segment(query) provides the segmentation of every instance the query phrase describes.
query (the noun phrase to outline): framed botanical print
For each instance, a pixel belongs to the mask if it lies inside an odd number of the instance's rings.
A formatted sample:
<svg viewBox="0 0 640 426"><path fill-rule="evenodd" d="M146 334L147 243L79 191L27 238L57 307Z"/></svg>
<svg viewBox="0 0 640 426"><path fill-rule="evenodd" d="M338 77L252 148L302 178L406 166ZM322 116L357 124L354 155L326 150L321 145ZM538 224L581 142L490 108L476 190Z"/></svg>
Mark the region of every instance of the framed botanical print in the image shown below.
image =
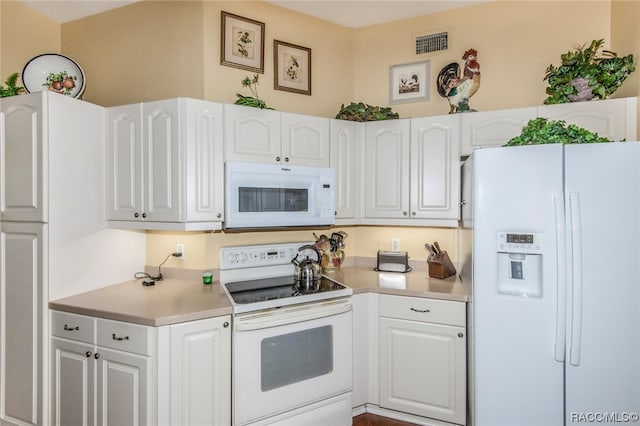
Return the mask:
<svg viewBox="0 0 640 426"><path fill-rule="evenodd" d="M296 93L311 95L311 49L277 40L274 40L274 89Z"/></svg>
<svg viewBox="0 0 640 426"><path fill-rule="evenodd" d="M221 14L221 56L220 63L227 66L239 68L258 73L264 73L264 42L265 24L257 21L222 11Z"/></svg>
<svg viewBox="0 0 640 426"><path fill-rule="evenodd" d="M428 101L429 97L429 61L395 65L390 66L389 80L390 98L389 103L393 104Z"/></svg>

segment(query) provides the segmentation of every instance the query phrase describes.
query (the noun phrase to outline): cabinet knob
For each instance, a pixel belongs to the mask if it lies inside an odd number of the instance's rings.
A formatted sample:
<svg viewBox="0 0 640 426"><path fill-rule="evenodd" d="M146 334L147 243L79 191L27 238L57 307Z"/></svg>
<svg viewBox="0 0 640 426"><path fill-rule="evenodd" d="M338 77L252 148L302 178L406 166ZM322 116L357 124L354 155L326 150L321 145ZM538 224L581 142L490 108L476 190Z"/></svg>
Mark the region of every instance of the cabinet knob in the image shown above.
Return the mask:
<svg viewBox="0 0 640 426"><path fill-rule="evenodd" d="M289 158L287 157L285 157L284 160L285 162L289 162Z"/></svg>
<svg viewBox="0 0 640 426"><path fill-rule="evenodd" d="M139 213L137 211L135 214L134 212L134 217L137 218L139 217Z"/></svg>
<svg viewBox="0 0 640 426"><path fill-rule="evenodd" d="M224 322L223 325L224 328L228 328L230 324L228 323L230 322Z"/></svg>
<svg viewBox="0 0 640 426"><path fill-rule="evenodd" d="M461 206L467 205L465 204L467 203L466 200L462 200L460 203Z"/></svg>
<svg viewBox="0 0 640 426"><path fill-rule="evenodd" d="M458 334L459 339L460 338L464 337L464 333L460 332Z"/></svg>
<svg viewBox="0 0 640 426"><path fill-rule="evenodd" d="M412 216L416 216L416 212L412 212L412 214L411 212Z"/></svg>
<svg viewBox="0 0 640 426"><path fill-rule="evenodd" d="M90 358L92 354L92 352L90 351L86 351L85 355L86 355L87 358Z"/></svg>
<svg viewBox="0 0 640 426"><path fill-rule="evenodd" d="M405 211L404 210L402 214L404 215L402 216L406 216L409 214Z"/></svg>
<svg viewBox="0 0 640 426"><path fill-rule="evenodd" d="M334 216L337 216L337 211L334 211Z"/></svg>
<svg viewBox="0 0 640 426"><path fill-rule="evenodd" d="M142 218L146 218L147 217L146 213L142 213Z"/></svg>
<svg viewBox="0 0 640 426"><path fill-rule="evenodd" d="M221 218L222 216L221 212L220 214L219 212L216 216L217 218Z"/></svg>
<svg viewBox="0 0 640 426"><path fill-rule="evenodd" d="M280 162L281 161L281 157L279 156L277 156L276 159L277 162Z"/></svg>
<svg viewBox="0 0 640 426"><path fill-rule="evenodd" d="M100 358L100 354L99 353L95 353L94 356L95 359L99 359Z"/></svg>

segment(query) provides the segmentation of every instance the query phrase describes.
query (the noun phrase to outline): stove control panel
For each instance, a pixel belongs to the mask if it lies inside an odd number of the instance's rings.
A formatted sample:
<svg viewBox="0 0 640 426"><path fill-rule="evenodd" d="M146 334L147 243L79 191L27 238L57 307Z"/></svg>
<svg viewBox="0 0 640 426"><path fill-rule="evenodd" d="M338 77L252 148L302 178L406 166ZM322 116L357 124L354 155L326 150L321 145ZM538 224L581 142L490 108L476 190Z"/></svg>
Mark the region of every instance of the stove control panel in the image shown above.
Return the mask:
<svg viewBox="0 0 640 426"><path fill-rule="evenodd" d="M308 242L300 242L298 243L280 243L246 246L221 247L219 253L219 262L221 271L222 270L257 267L283 265L291 264L292 259L296 257L299 248L310 243Z"/></svg>

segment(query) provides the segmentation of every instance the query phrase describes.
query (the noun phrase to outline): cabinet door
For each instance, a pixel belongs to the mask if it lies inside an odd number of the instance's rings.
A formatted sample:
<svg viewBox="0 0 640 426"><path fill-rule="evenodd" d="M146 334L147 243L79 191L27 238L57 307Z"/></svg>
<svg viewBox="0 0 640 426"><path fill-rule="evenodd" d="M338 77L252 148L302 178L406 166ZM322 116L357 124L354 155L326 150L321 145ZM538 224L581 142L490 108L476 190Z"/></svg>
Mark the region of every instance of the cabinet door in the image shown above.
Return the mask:
<svg viewBox="0 0 640 426"><path fill-rule="evenodd" d="M176 222L181 220L180 201L181 193L180 178L181 164L183 157L180 141L180 112L178 99L143 103L143 172L143 219L151 221L157 221Z"/></svg>
<svg viewBox="0 0 640 426"><path fill-rule="evenodd" d="M381 122L368 122L365 126L365 174L364 179L365 217L378 218L406 218L409 214L409 161L410 139L410 120L390 120Z"/></svg>
<svg viewBox="0 0 640 426"><path fill-rule="evenodd" d="M176 426L185 425L231 425L231 337L230 316L224 316L204 320L172 325L170 329L171 352L170 375L171 424Z"/></svg>
<svg viewBox="0 0 640 426"><path fill-rule="evenodd" d="M142 131L142 103L122 106L107 108L106 131L107 135L106 146L106 175L107 215L109 220L139 220L142 210Z"/></svg>
<svg viewBox="0 0 640 426"><path fill-rule="evenodd" d="M411 218L426 219L459 219L460 179L459 168L460 164L459 151L458 117L449 115L448 116L420 118L411 120L411 177L410 181L411 201L410 212Z"/></svg>
<svg viewBox="0 0 640 426"><path fill-rule="evenodd" d="M282 155L282 163L304 166L326 167L330 167L330 121L326 118L287 113L281 113Z"/></svg>
<svg viewBox="0 0 640 426"><path fill-rule="evenodd" d="M521 134L522 129L528 122L537 116L537 107L523 108L482 112L476 112L468 114L461 114L461 150L460 155L466 156L471 154L473 149L484 147L494 147L501 146L508 142L511 138Z"/></svg>
<svg viewBox="0 0 640 426"><path fill-rule="evenodd" d="M0 117L0 183L2 187L0 194L0 220L15 221L28 221L47 222L47 197L48 191L44 177L43 164L47 163L44 157L43 145L45 141L47 129L43 128L43 116L44 112L43 97L41 93L36 93L25 95L2 99Z"/></svg>
<svg viewBox="0 0 640 426"><path fill-rule="evenodd" d="M186 169L182 172L186 186L184 190L186 194L186 221L222 221L224 208L223 182L224 178L223 143L223 109L222 104L191 99L185 101L185 124Z"/></svg>
<svg viewBox="0 0 640 426"><path fill-rule="evenodd" d="M330 165L336 172L335 195L336 219L353 219L349 222L344 220L341 224L354 223L359 216L360 200L363 192L359 190L361 165L362 159L360 154L361 150L361 140L363 136L364 124L349 121L332 119L330 123L331 140L330 155L331 160Z"/></svg>
<svg viewBox="0 0 640 426"><path fill-rule="evenodd" d="M236 161L270 163L280 163L281 157L280 112L236 105L224 105L225 161Z"/></svg>
<svg viewBox="0 0 640 426"><path fill-rule="evenodd" d="M95 381L95 346L90 344L54 338L51 341L51 354L52 358L51 371L51 413L52 425L57 426L84 425L89 426L95 423L94 409Z"/></svg>
<svg viewBox="0 0 640 426"><path fill-rule="evenodd" d="M152 412L153 402L151 383L152 362L150 357L142 356L98 347L97 352L97 422L97 426L108 426L112 425L125 426L154 424Z"/></svg>
<svg viewBox="0 0 640 426"><path fill-rule="evenodd" d="M464 328L383 317L379 320L380 330L380 407L392 409L458 424L465 424L466 418L466 342L464 334Z"/></svg>
<svg viewBox="0 0 640 426"><path fill-rule="evenodd" d="M600 136L616 141L624 139L631 140L636 140L636 98L623 98L592 101L538 106L538 116L556 120L564 120L569 124L574 124L596 133Z"/></svg>
<svg viewBox="0 0 640 426"><path fill-rule="evenodd" d="M0 413L0 423L42 425L43 395L44 395L43 368L48 359L43 357L48 353L48 336L43 336L43 326L45 311L43 305L48 298L43 280L44 249L46 246L47 224L40 224L9 222L0 222L0 373L0 398L2 402Z"/></svg>

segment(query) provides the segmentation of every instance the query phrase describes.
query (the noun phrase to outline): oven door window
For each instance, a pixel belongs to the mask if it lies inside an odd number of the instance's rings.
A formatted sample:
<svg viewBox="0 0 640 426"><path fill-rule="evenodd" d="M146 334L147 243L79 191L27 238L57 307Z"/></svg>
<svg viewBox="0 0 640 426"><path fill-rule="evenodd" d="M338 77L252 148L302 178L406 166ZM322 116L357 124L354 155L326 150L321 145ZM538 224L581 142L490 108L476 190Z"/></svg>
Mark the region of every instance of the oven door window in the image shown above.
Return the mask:
<svg viewBox="0 0 640 426"><path fill-rule="evenodd" d="M331 325L320 327L287 334L280 335L264 339L261 343L261 391L267 391L330 373L333 369L333 329Z"/></svg>
<svg viewBox="0 0 640 426"><path fill-rule="evenodd" d="M309 211L309 198L308 189L304 188L274 188L252 187L238 187L239 201L238 212L305 212Z"/></svg>

